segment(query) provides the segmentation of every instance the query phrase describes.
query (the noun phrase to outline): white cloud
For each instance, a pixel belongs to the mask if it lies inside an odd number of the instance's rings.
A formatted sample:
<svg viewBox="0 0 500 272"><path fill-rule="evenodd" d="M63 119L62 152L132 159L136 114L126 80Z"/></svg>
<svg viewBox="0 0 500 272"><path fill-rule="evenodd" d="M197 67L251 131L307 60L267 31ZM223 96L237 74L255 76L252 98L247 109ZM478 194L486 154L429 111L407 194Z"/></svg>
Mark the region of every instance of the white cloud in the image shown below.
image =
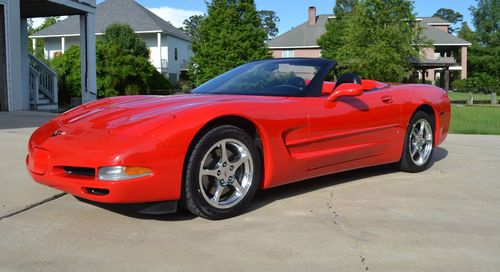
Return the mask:
<svg viewBox="0 0 500 272"><path fill-rule="evenodd" d="M193 15L203 15L203 11L191 10L179 9L166 6L162 6L164 7L152 8L147 8L151 11L164 20L169 22L176 27L182 27L183 25L183 21Z"/></svg>

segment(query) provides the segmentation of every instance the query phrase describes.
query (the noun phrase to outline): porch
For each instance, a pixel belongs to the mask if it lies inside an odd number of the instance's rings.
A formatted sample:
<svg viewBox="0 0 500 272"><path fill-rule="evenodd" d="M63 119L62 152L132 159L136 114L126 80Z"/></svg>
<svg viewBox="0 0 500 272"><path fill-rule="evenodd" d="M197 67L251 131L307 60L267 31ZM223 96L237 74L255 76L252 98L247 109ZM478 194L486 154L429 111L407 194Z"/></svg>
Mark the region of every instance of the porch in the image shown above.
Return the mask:
<svg viewBox="0 0 500 272"><path fill-rule="evenodd" d="M5 92L1 95L2 111L14 111L31 110L54 111L58 110L58 98L57 75L47 64L28 53L28 18L73 15L79 15L80 29L82 103L96 100L96 67L95 44L95 20L96 0L0 0L0 5L3 9L7 18L5 28L0 30L5 33L6 41L5 53L7 70L4 75L6 84Z"/></svg>

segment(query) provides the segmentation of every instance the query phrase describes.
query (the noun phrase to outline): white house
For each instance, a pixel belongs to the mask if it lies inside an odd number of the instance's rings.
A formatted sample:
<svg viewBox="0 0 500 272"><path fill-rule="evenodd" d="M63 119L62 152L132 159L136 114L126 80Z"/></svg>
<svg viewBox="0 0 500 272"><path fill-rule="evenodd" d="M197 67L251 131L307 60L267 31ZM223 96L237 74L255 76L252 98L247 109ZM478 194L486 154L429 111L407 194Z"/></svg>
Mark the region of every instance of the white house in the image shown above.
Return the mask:
<svg viewBox="0 0 500 272"><path fill-rule="evenodd" d="M156 68L161 73L174 84L178 82L181 71L186 69L188 62L192 56L191 43L190 38L182 31L153 13L144 7L132 0L107 0L97 5L95 20L95 26L96 36L102 35L107 27L114 23L122 23L130 25L133 30L143 39L150 50L150 61ZM56 55L62 53L72 45L79 45L79 17L71 16L66 19L59 22L31 36L32 40L41 39L45 41L44 49L46 58L52 58Z"/></svg>
<svg viewBox="0 0 500 272"><path fill-rule="evenodd" d="M95 0L0 0L0 111L15 111L35 109L43 109L48 110L57 109L57 78L51 69L28 53L28 41L27 18L72 15L76 23L75 33L81 34L83 38L79 40L79 45L84 49L81 53L82 89L82 102L88 102L96 99L96 81L94 20L96 7Z"/></svg>

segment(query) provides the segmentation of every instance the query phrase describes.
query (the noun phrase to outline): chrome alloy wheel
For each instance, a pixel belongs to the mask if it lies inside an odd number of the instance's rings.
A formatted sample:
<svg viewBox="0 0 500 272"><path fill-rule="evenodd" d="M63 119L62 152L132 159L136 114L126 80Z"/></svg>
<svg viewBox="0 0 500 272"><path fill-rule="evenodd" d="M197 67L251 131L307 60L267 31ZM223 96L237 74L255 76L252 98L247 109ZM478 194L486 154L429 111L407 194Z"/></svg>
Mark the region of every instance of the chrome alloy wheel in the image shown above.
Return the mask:
<svg viewBox="0 0 500 272"><path fill-rule="evenodd" d="M244 198L251 186L254 173L254 166L253 159L249 150L243 143L235 139L223 139L210 147L202 159L199 174L199 187L204 198L211 206L220 209L227 209L236 205Z"/></svg>
<svg viewBox="0 0 500 272"><path fill-rule="evenodd" d="M421 166L425 164L428 160L432 152L433 146L433 132L430 123L425 119L421 119L416 122L412 125L409 141L409 146L410 156L412 160L417 166Z"/></svg>

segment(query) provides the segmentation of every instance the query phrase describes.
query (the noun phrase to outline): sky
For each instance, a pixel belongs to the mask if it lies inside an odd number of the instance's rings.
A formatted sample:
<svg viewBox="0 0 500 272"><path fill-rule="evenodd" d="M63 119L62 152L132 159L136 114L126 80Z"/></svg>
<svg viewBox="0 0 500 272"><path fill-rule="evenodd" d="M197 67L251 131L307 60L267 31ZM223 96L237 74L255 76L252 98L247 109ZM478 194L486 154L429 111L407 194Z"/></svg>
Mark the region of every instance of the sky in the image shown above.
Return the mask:
<svg viewBox="0 0 500 272"><path fill-rule="evenodd" d="M257 9L262 10L271 10L275 11L280 19L278 27L281 34L302 23L307 20L307 7L312 6L317 6L317 14L329 14L333 13L334 0L256 0ZM205 0L136 0L137 2L146 7L167 21L170 21L175 27L181 27L183 21L191 15L202 14L206 13L206 9ZM416 16L431 16L440 8L450 8L464 15L464 19L472 28L472 18L468 8L476 4L476 0L414 0ZM98 4L104 0L97 0ZM36 20L35 25L40 22Z"/></svg>

